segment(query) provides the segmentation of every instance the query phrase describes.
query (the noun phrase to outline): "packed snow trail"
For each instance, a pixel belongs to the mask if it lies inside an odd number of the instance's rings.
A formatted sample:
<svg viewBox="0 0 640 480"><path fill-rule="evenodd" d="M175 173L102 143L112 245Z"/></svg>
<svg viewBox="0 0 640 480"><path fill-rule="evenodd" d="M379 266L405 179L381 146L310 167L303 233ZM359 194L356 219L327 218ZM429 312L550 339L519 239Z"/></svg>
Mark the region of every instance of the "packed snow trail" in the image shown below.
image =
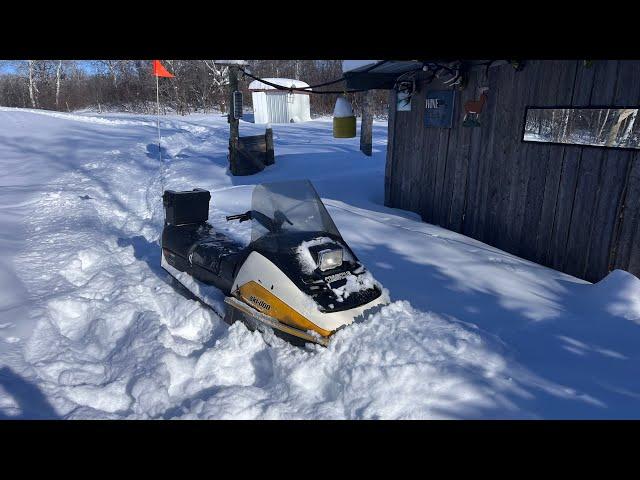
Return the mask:
<svg viewBox="0 0 640 480"><path fill-rule="evenodd" d="M163 221L161 176L154 117L122 114L73 114L0 108L0 160L4 177L0 183L0 248L0 418L640 418L640 280L617 270L596 286L528 262L471 239L425 223L414 214L383 207L383 190L386 124L374 124L374 157L360 155L357 140L333 140L330 120L317 120L303 124L273 125L277 164L252 177L230 177L226 165L228 126L222 115L169 116L161 118L166 189L208 188L212 193L210 219L215 227L239 239L248 239L248 225L224 222L224 215L247 210L253 184L273 180L308 178L314 183L346 241L389 292L394 302L377 314L336 334L329 348L298 349L278 339L250 332L241 324L227 325L175 285L160 267L159 238ZM265 126L241 122L241 135L259 134Z"/></svg>

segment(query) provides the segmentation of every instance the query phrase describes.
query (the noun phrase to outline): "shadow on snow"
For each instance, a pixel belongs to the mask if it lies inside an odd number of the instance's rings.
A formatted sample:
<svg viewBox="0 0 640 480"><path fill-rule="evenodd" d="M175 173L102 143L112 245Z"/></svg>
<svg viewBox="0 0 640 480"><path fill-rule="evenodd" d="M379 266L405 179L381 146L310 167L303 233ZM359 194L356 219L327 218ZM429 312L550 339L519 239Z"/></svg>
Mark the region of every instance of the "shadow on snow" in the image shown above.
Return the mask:
<svg viewBox="0 0 640 480"><path fill-rule="evenodd" d="M2 367L0 370L0 385L12 398L16 402L20 412L16 415L6 415L0 409L0 420L6 420L11 419L15 420L30 419L56 419L60 418L39 387L23 378L8 367Z"/></svg>

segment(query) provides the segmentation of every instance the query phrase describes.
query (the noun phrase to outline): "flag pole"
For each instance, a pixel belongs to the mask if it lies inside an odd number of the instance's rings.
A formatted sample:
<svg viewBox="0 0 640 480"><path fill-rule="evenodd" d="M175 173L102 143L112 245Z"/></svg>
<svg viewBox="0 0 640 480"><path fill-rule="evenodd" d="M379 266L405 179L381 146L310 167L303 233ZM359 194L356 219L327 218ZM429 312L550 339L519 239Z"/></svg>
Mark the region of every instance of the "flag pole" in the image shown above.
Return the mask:
<svg viewBox="0 0 640 480"><path fill-rule="evenodd" d="M162 164L161 145L160 121L160 114L159 91L159 78L156 74L156 79L157 101L157 122L158 140L158 144L159 160Z"/></svg>

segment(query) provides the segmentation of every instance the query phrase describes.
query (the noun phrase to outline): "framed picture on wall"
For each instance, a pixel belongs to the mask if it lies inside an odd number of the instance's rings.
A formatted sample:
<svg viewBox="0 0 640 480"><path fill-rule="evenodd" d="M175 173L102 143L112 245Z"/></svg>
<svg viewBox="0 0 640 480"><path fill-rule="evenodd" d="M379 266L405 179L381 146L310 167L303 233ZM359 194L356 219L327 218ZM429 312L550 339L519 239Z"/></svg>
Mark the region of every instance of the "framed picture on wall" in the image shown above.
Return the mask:
<svg viewBox="0 0 640 480"><path fill-rule="evenodd" d="M630 107L589 107L585 108L561 107L546 108L538 107L528 107L525 114L524 130L522 140L526 142L534 142L590 146L629 149L640 149L640 119L637 120L639 109L638 105Z"/></svg>
<svg viewBox="0 0 640 480"><path fill-rule="evenodd" d="M397 92L396 100L396 111L411 111L411 96L410 92L401 90Z"/></svg>
<svg viewBox="0 0 640 480"><path fill-rule="evenodd" d="M432 128L452 128L453 115L455 96L455 90L434 90L426 92L425 117L425 126Z"/></svg>

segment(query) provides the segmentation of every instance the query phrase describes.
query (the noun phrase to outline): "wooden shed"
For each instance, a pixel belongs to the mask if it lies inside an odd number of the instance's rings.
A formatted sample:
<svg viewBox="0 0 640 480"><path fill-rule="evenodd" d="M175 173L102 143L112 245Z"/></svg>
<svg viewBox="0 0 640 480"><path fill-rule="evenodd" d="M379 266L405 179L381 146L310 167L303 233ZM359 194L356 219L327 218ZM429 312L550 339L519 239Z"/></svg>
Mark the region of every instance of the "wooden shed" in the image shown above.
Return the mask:
<svg viewBox="0 0 640 480"><path fill-rule="evenodd" d="M617 267L640 276L640 120L635 121L640 103L640 61L534 60L530 61L416 62L385 62L361 75L354 70L347 75L348 88L390 88L389 131L385 186L385 205L419 212L423 220L483 241L516 255L590 281L597 281Z"/></svg>

